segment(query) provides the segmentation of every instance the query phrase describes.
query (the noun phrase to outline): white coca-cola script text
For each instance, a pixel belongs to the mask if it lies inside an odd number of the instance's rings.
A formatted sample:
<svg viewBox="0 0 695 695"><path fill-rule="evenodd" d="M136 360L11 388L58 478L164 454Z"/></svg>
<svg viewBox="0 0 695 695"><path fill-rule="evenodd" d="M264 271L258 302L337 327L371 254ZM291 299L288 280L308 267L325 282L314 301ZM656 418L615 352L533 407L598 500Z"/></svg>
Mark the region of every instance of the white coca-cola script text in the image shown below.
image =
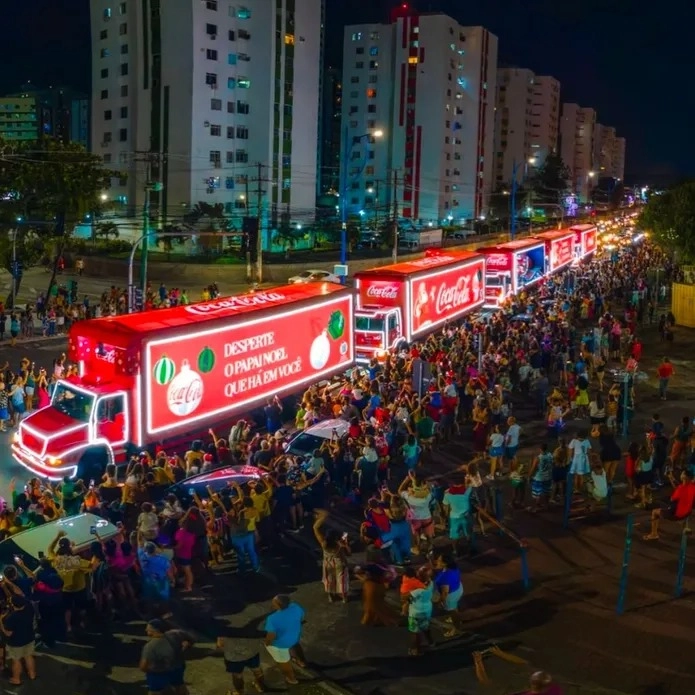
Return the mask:
<svg viewBox="0 0 695 695"><path fill-rule="evenodd" d="M367 297L371 298L395 300L398 296L398 286L394 284L390 285L370 285L367 290L366 295Z"/></svg>

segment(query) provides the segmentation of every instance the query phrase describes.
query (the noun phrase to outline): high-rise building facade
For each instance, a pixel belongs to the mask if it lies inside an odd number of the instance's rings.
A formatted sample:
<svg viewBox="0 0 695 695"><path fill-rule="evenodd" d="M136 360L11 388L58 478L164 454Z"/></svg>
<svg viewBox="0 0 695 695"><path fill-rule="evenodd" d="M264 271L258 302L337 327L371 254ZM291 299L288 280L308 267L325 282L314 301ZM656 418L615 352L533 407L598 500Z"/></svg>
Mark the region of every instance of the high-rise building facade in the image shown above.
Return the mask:
<svg viewBox="0 0 695 695"><path fill-rule="evenodd" d="M592 181L597 176L594 167L594 133L596 122L596 111L591 108L583 108L574 103L565 103L562 107L562 113L560 129L560 150L563 161L570 171L570 185L581 201L586 202L590 199L590 192L593 186Z"/></svg>
<svg viewBox="0 0 695 695"><path fill-rule="evenodd" d="M391 205L403 217L418 221L466 220L483 214L492 185L494 170L493 149L497 38L482 27L465 27L443 14L419 14L404 5L392 13L390 23L347 26L344 34L342 112L344 130L350 154L340 185L347 190L347 208L352 212ZM373 137L377 130L383 130L383 139Z"/></svg>
<svg viewBox="0 0 695 695"><path fill-rule="evenodd" d="M616 132L615 128L596 123L594 137L594 144L593 165L596 171L596 177L613 177L613 156L615 144Z"/></svg>
<svg viewBox="0 0 695 695"><path fill-rule="evenodd" d="M338 191L339 181L341 145L342 89L342 73L338 68L329 68L324 72L322 84L321 120L319 140L320 156L319 195L331 191Z"/></svg>
<svg viewBox="0 0 695 695"><path fill-rule="evenodd" d="M548 155L558 151L559 129L561 104L560 99L560 82L552 76L543 76L535 75L533 83L531 111L531 156L536 159L538 166L542 163Z"/></svg>
<svg viewBox="0 0 695 695"><path fill-rule="evenodd" d="M496 190L509 186L515 172L518 184L524 177L532 152L532 138L531 117L534 81L534 75L531 70L519 68L499 68L497 72L494 151L495 159L494 186Z"/></svg>
<svg viewBox="0 0 695 695"><path fill-rule="evenodd" d="M260 214L264 219L288 211L294 216L313 214L316 190L320 68L323 25L323 0L256 0L231 4L222 0L91 0L93 109L92 116L92 148L111 167L128 175L116 183L113 192L130 215L142 209L146 178L162 183L162 193L152 193L153 214L172 217L181 215L197 203L223 204L227 215Z"/></svg>
<svg viewBox="0 0 695 695"><path fill-rule="evenodd" d="M624 137L615 137L613 141L611 160L611 175L618 180L624 181L625 175L625 157L626 141Z"/></svg>

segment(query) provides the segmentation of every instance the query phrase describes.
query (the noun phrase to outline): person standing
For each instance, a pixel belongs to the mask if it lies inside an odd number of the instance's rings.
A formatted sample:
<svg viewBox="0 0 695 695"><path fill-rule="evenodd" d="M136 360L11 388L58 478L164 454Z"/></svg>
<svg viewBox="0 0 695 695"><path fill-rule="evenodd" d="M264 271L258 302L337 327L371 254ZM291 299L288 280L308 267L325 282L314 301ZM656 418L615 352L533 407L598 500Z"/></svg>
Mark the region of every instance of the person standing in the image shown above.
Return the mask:
<svg viewBox="0 0 695 695"><path fill-rule="evenodd" d="M316 538L323 551L322 570L324 587L330 603L338 596L345 604L348 599L350 577L349 576L349 568L347 559L350 553L350 549L346 539L346 534L341 537L333 529L325 533L322 528L329 514L326 510L317 510L313 531Z"/></svg>
<svg viewBox="0 0 695 695"><path fill-rule="evenodd" d="M570 441L568 447L571 457L569 475L584 477L590 474L589 452L591 448L591 444L588 440L588 434L587 430L583 429L578 432L576 437Z"/></svg>
<svg viewBox="0 0 695 695"><path fill-rule="evenodd" d="M184 681L185 663L184 651L193 644L193 638L182 630L169 630L166 622L160 619L153 619L146 624L146 634L149 639L143 648L139 664L140 668L145 674L147 688L150 695L157 695L161 693L171 693L175 695L187 695L188 691Z"/></svg>
<svg viewBox="0 0 695 695"><path fill-rule="evenodd" d="M507 421L508 428L505 437L505 458L510 466L514 463L519 445L521 433L521 428L518 424L515 417L510 416Z"/></svg>
<svg viewBox="0 0 695 695"><path fill-rule="evenodd" d="M261 666L258 638L253 638L245 635L231 634L227 636L218 636L216 642L216 647L222 650L226 672L230 674L232 682L232 689L227 695L244 695L244 679L243 674L246 669L250 670L253 678L253 685L258 693L265 691L264 675ZM236 631L230 628L230 633Z"/></svg>
<svg viewBox="0 0 695 695"><path fill-rule="evenodd" d="M7 580L3 579L0 584L8 600L8 610L0 618L0 631L4 635L6 647L6 655L11 663L11 675L9 683L13 685L21 685L21 678L24 666L29 680L36 680L36 667L34 655L34 610L30 601L20 593L14 593L8 585Z"/></svg>
<svg viewBox="0 0 695 695"><path fill-rule="evenodd" d="M292 663L292 657L291 650L299 645L305 613L304 609L297 603L291 601L288 595L276 595L272 602L273 611L266 619L264 629L266 633L264 643L268 652L281 671L288 685L296 685L300 682L296 677Z"/></svg>
<svg viewBox="0 0 695 695"><path fill-rule="evenodd" d="M657 369L657 374L659 382L659 395L660 399L665 401L669 382L671 377L675 375L675 371L668 357L664 357L661 363Z"/></svg>

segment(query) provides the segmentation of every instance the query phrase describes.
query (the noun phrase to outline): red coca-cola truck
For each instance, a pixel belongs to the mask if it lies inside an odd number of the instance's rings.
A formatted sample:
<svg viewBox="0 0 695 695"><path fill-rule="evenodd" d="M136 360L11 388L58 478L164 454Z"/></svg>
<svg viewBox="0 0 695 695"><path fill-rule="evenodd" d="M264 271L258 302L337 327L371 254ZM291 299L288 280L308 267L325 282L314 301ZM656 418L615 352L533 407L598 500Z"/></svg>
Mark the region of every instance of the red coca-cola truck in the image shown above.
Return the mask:
<svg viewBox="0 0 695 695"><path fill-rule="evenodd" d="M397 350L426 335L447 322L457 319L482 306L484 299L485 261L483 256L475 252L439 250L420 259L357 272L354 277L357 294L357 307L355 313L355 351L357 361L364 362L383 356L388 350Z"/></svg>
<svg viewBox="0 0 695 695"><path fill-rule="evenodd" d="M354 292L330 282L287 286L186 306L74 323L69 334L69 358L79 365L79 378L58 381L49 406L33 413L21 422L11 448L14 458L33 473L56 481L64 477L99 478L107 463L124 463L131 452L160 443L193 439L214 425L231 424L230 416L246 413L272 396L293 393L304 386L342 372L354 364L353 331Z"/></svg>

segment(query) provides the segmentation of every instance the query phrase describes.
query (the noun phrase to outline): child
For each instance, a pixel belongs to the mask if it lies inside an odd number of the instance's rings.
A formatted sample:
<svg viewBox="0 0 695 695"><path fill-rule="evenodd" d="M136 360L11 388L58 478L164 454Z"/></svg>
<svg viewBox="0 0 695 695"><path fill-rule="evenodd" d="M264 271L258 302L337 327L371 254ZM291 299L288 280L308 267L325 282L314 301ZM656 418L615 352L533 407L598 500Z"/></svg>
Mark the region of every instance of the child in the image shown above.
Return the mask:
<svg viewBox="0 0 695 695"><path fill-rule="evenodd" d="M588 483L588 490L593 500L600 503L605 502L608 496L608 484L606 472L599 457L595 457L592 463L592 470L590 479Z"/></svg>
<svg viewBox="0 0 695 695"><path fill-rule="evenodd" d="M515 508L523 508L526 492L526 466L517 459L513 462L510 474L510 480L513 490L512 506Z"/></svg>
<svg viewBox="0 0 695 695"><path fill-rule="evenodd" d="M159 531L158 517L154 510L153 504L146 502L141 505L141 512L137 520L137 529L140 535L147 541L153 541L157 538Z"/></svg>

